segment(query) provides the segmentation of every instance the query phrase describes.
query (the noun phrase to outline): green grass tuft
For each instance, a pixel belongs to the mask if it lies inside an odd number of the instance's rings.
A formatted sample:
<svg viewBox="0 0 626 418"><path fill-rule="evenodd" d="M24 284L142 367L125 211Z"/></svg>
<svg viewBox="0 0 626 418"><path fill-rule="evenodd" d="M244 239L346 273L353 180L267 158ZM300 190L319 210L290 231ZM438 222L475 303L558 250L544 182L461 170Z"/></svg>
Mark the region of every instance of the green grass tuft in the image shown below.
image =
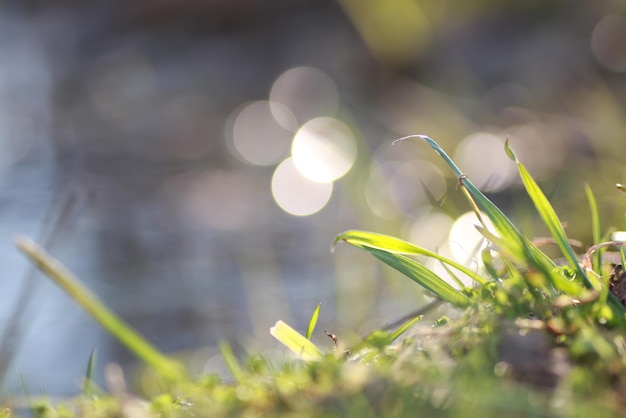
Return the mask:
<svg viewBox="0 0 626 418"><path fill-rule="evenodd" d="M145 400L128 394L122 384L110 395L92 390L94 351L90 358L82 395L59 403L34 398L24 389L24 398L6 401L0 417L12 417L24 406L36 417L236 417L379 417L412 417L416 416L465 417L538 416L551 417L623 416L626 381L626 309L621 301L626 300L626 273L602 260L600 249L619 246L622 265L626 254L624 241L601 242L600 219L595 197L588 186L584 189L590 206L594 243L580 262L559 219L545 195L507 142L504 151L515 163L529 197L563 255L565 264L555 262L527 237L470 181L436 142L427 136L416 135L399 139L421 139L437 152L457 176L460 188L482 224L476 227L490 245L479 254L484 264L476 271L434 252L387 235L353 230L337 235L333 246L342 242L369 253L437 297L423 309L353 342L325 331L336 343L333 349L323 350L311 342L320 314L320 304L314 310L304 336L279 319L269 332L295 356L271 360L258 355L239 361L227 343L219 346L234 383L213 374L191 377L180 364L163 355L103 305L73 275L31 241L18 239L18 247L91 315L168 383ZM439 261L451 276L465 275L473 280L473 286L453 286L422 263L423 257ZM423 315L441 304L448 309L439 319L425 319Z"/></svg>

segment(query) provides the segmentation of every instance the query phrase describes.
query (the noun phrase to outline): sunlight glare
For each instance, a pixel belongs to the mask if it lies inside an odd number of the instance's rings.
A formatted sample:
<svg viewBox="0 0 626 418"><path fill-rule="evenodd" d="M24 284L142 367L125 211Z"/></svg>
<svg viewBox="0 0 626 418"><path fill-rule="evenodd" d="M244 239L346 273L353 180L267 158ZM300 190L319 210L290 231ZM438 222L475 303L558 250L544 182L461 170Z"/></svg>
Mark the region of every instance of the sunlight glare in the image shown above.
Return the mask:
<svg viewBox="0 0 626 418"><path fill-rule="evenodd" d="M311 215L319 211L326 205L330 198L333 190L333 183L324 183L314 182L306 178L299 172L291 158L287 158L276 169L272 178L271 188L273 197L280 208L290 214L297 216L304 216Z"/></svg>
<svg viewBox="0 0 626 418"><path fill-rule="evenodd" d="M470 268L477 269L482 266L481 251L488 245L487 241L474 226L481 224L475 213L470 211L458 217L450 229L449 240L449 244L451 253L454 259ZM480 214L490 232L495 233L493 226L485 214Z"/></svg>
<svg viewBox="0 0 626 418"><path fill-rule="evenodd" d="M312 181L324 183L333 182L347 173L354 164L356 157L356 141L352 132L345 124L334 118L323 117L311 120L304 124L295 135L292 145L292 155L293 161L298 170L303 176Z"/></svg>
<svg viewBox="0 0 626 418"><path fill-rule="evenodd" d="M434 251L443 246L447 242L449 233L454 222L452 218L446 214L441 212L434 211L420 217L409 225L409 241L421 247Z"/></svg>

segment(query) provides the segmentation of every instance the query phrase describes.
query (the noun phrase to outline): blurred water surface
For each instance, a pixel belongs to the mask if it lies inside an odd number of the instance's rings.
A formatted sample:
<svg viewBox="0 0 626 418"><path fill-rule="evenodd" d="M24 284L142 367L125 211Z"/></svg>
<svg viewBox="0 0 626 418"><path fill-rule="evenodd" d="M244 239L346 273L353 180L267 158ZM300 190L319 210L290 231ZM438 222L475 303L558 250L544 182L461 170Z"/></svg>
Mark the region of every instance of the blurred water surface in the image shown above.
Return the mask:
<svg viewBox="0 0 626 418"><path fill-rule="evenodd" d="M577 3L578 8L561 5L471 2L461 9L448 2L395 0L379 11L374 2L335 1L203 2L6 2L0 16L0 281L3 294L0 315L5 330L14 330L2 343L6 350L15 347L5 386L17 388L20 374L32 390L61 395L75 392L92 348L98 349L98 377L107 361L132 364L130 355L102 331L57 288L35 272L11 246L14 233L34 237L87 283L109 306L164 351L174 353L214 346L222 338L256 349L276 348L267 331L280 318L303 330L316 304L322 302L321 327L353 337L426 302L419 289L358 252L342 248L330 254L332 238L346 229L361 228L396 234L471 264L456 220L468 209L455 189L456 181L426 147L413 143L391 148L390 140L406 134L425 133L441 141L473 180L506 207L516 203L516 216L531 236L543 232L519 198L520 184L502 149L507 134L521 159L574 220L585 210L580 185L586 179L612 203L611 184L624 180L624 59L620 46L626 26L618 6ZM623 204L602 205L606 223L623 220ZM206 372L215 366L211 347L195 367ZM589 239L586 226L574 221L569 229L576 238Z"/></svg>

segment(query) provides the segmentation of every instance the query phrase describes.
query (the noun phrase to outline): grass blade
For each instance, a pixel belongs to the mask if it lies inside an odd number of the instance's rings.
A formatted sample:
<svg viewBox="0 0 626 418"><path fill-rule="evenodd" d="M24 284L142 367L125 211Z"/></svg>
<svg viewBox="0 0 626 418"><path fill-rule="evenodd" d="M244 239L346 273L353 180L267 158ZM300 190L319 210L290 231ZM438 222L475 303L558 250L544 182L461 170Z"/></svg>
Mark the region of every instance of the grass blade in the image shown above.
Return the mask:
<svg viewBox="0 0 626 418"><path fill-rule="evenodd" d="M591 283L589 278L579 264L577 256L570 244L561 222L553 208L544 194L530 174L511 149L507 140L505 144L505 149L508 155L517 165L520 176L528 194L535 206L538 212L570 266L576 273L587 287L599 289L600 283Z"/></svg>
<svg viewBox="0 0 626 418"><path fill-rule="evenodd" d="M222 357L228 369L236 382L240 384L245 382L245 375L243 371L240 366L238 361L232 350L232 347L226 341L221 341L219 344L219 349L222 355Z"/></svg>
<svg viewBox="0 0 626 418"><path fill-rule="evenodd" d="M492 222L495 228L502 237L515 243L519 247L518 252L523 252L523 244L521 239L521 235L514 226L502 212L474 185L440 146L432 139L427 136L421 135L411 135L394 141L394 143L408 139L416 138L424 141L437 152L453 171L457 177L462 188L467 195L471 204L475 206L475 210L479 220L482 219L480 211L484 211Z"/></svg>
<svg viewBox="0 0 626 418"><path fill-rule="evenodd" d="M306 337L309 341L310 340L316 326L318 319L321 307L321 303L319 303L313 313L308 324L306 333Z"/></svg>
<svg viewBox="0 0 626 418"><path fill-rule="evenodd" d="M412 318L408 320L395 330L391 335L391 340L393 341L400 337L403 334L415 324L423 319L423 315L419 315Z"/></svg>
<svg viewBox="0 0 626 418"><path fill-rule="evenodd" d="M462 289L466 287L465 283L462 282L450 267L443 263L441 263L442 268L444 269L449 276L457 285L459 289Z"/></svg>
<svg viewBox="0 0 626 418"><path fill-rule="evenodd" d="M279 341L293 352L306 361L311 361L320 360L322 357L322 352L309 340L303 336L283 321L279 320L270 330L271 335Z"/></svg>
<svg viewBox="0 0 626 418"><path fill-rule="evenodd" d="M589 205L591 214L592 226L593 245L599 244L601 241L600 218L596 199L591 188L589 184L585 184L585 191ZM593 259L593 270L601 276L602 251L597 251Z"/></svg>
<svg viewBox="0 0 626 418"><path fill-rule="evenodd" d="M397 238L382 234L355 230L350 230L341 234L336 237L333 246L340 240L358 248L369 250L370 249L378 249L392 254L415 255L421 255L436 259L443 263L448 265L465 274L481 285L486 283L485 279L475 272L461 264L447 258L436 253Z"/></svg>
<svg viewBox="0 0 626 418"><path fill-rule="evenodd" d="M45 274L53 280L59 286L106 330L138 357L165 379L171 381L184 379L186 374L182 365L172 360L161 353L141 335L112 312L88 289L69 271L59 262L48 254L34 242L24 237L16 238L16 246L23 253Z"/></svg>
<svg viewBox="0 0 626 418"><path fill-rule="evenodd" d="M446 199L446 195L444 195L439 199L437 199L423 179L420 179L420 184L422 188L422 190L427 200L431 206L436 207L441 207Z"/></svg>
<svg viewBox="0 0 626 418"><path fill-rule="evenodd" d="M453 171L458 178L463 191L476 212L477 217L481 220L481 211L485 213L492 223L499 236L508 243L509 250L518 259L523 260L525 264L537 270L552 282L557 276L552 274L556 266L554 262L520 233L517 229L498 207L491 202L463 173L442 148L432 139L423 135L412 135L398 139L394 143L408 139L420 139L425 142L440 155ZM554 286L571 295L578 295L582 289L572 284L561 288L560 284L566 284L562 281L553 284Z"/></svg>
<svg viewBox="0 0 626 418"><path fill-rule="evenodd" d="M497 270L494 263L494 258L492 254L492 248L488 247L481 251L481 259L485 268L485 271L496 281L501 281L501 274Z"/></svg>
<svg viewBox="0 0 626 418"><path fill-rule="evenodd" d="M89 358L85 375L85 380L83 386L83 395L91 395L92 393L94 384L93 383L94 379L96 356L96 349L94 348L91 353Z"/></svg>
<svg viewBox="0 0 626 418"><path fill-rule="evenodd" d="M433 272L419 263L403 255L390 253L386 251L370 248L366 250L386 264L400 272L441 299L452 304L460 308L467 307L471 302L469 298L460 291L453 287Z"/></svg>
<svg viewBox="0 0 626 418"><path fill-rule="evenodd" d="M505 149L510 158L516 162L521 178L528 194L535 206L538 212L552 235L565 258L585 286L592 289L600 290L602 286L599 280L594 277L590 278L585 272L578 261L576 254L571 246L563 228L562 224L548 200L530 174L517 158L506 140ZM626 307L620 303L612 293L608 294L608 305L611 309L620 325L625 326L625 321Z"/></svg>

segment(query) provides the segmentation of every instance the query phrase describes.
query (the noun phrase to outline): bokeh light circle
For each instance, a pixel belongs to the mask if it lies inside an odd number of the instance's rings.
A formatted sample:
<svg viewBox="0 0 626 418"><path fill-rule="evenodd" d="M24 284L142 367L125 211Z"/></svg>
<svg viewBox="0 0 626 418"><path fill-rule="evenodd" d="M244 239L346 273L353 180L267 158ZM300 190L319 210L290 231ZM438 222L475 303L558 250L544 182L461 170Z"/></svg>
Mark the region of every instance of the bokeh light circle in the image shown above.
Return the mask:
<svg viewBox="0 0 626 418"><path fill-rule="evenodd" d="M567 163L565 157L567 154L567 150L563 143L561 137L568 137L568 134L564 135L559 131L563 129L568 130L575 129L568 121L564 120L563 121L553 120L550 125L546 125L537 123L517 125L509 127L507 131L510 133L510 144L516 155L526 168L532 175L535 180L547 178L562 169L563 165ZM521 183L519 176L515 174L514 183ZM545 138L550 138L549 142ZM571 137L575 137L572 133Z"/></svg>
<svg viewBox="0 0 626 418"><path fill-rule="evenodd" d="M391 200L389 194L390 187L389 185L394 172L398 169L399 163L395 161L387 161L382 163L373 162L371 166L365 187L365 198L370 210L379 217L385 219L393 219L399 214L398 209Z"/></svg>
<svg viewBox="0 0 626 418"><path fill-rule="evenodd" d="M431 205L430 198L440 201L447 191L447 185L444 175L440 169L430 162L423 160L411 160L402 163L397 167L390 179L388 187L389 196L394 206L402 213L406 215L413 215L417 208Z"/></svg>
<svg viewBox="0 0 626 418"><path fill-rule="evenodd" d="M279 207L288 213L297 216L305 216L314 214L323 208L330 199L333 189L333 183L325 183L313 182L302 175L296 167L292 158L288 158L278 165L273 175L271 184L272 194Z"/></svg>
<svg viewBox="0 0 626 418"><path fill-rule="evenodd" d="M476 228L477 225L481 227L481 223L474 212L467 212L456 219L450 230L449 237L449 245L451 253L454 259L468 267L477 269L482 266L481 251L487 246L488 242ZM481 218L490 232L495 233L494 227L485 214L481 214Z"/></svg>
<svg viewBox="0 0 626 418"><path fill-rule="evenodd" d="M290 118L286 118L281 109L277 104L281 104L290 109L294 116L297 124L302 124L308 120L323 116L333 116L337 113L339 106L339 93L336 85L330 76L318 69L310 67L296 67L288 70L279 76L275 81L270 92L270 102L277 121L287 129L293 128L293 122Z"/></svg>
<svg viewBox="0 0 626 418"><path fill-rule="evenodd" d="M444 213L436 211L433 211L420 217L410 224L408 233L410 242L432 251L436 251L445 244L448 240L449 233L454 221L451 217Z"/></svg>
<svg viewBox="0 0 626 418"><path fill-rule="evenodd" d="M438 260L433 258L428 258L424 263L425 267L434 272L437 276L441 278L453 287L457 289L460 288L457 282L458 279L463 285L463 287L471 287L474 283L473 279L469 276L459 271L453 271ZM454 259L452 252L453 244L447 242L436 249L438 254L449 259ZM472 269L474 266L470 266Z"/></svg>
<svg viewBox="0 0 626 418"><path fill-rule="evenodd" d="M279 124L274 117L268 101L257 101L248 104L237 111L233 118L232 129L228 144L231 152L247 163L263 166L276 164L287 156L291 140L293 135ZM282 112L287 113L290 111L283 107ZM283 106L279 104L275 106Z"/></svg>
<svg viewBox="0 0 626 418"><path fill-rule="evenodd" d="M611 71L622 72L626 71L626 20L622 17L614 15L605 16L594 28L591 37L591 49L594 56L600 64Z"/></svg>
<svg viewBox="0 0 626 418"><path fill-rule="evenodd" d="M327 117L321 117L309 121L302 126L295 135L291 148L293 161L299 172L309 180L317 182L332 182L346 174L354 164L356 157L356 140L351 130L342 122L336 119Z"/></svg>
<svg viewBox="0 0 626 418"><path fill-rule="evenodd" d="M488 192L495 192L504 189L512 184L516 178L516 171L515 164L509 159L504 150L504 138L485 132L480 132L466 137L457 147L454 154L454 159L465 174L482 190Z"/></svg>

